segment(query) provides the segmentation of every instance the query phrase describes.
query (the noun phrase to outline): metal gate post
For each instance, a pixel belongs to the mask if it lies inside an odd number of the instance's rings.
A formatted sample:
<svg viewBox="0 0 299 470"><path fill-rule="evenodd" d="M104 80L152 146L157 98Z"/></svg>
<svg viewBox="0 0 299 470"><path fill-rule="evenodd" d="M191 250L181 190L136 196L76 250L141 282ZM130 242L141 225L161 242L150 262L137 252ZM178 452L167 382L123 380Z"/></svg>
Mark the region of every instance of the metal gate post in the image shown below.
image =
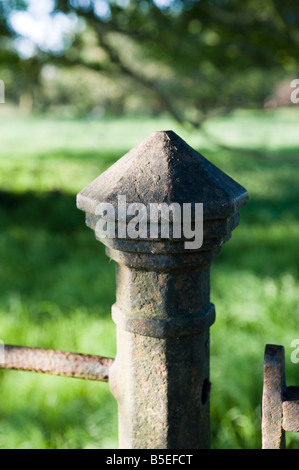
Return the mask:
<svg viewBox="0 0 299 470"><path fill-rule="evenodd" d="M239 222L239 208L247 202L248 195L245 189L222 172L189 146L171 130L154 133L118 161L78 194L77 207L86 212L86 224L95 230L96 237L105 244L107 255L116 262L117 283L116 302L112 308L112 317L117 326L117 357L110 370L110 388L118 403L119 415L119 444L121 448L180 449L210 448L209 423L210 418L209 405L210 384L209 373L209 329L215 318L214 305L210 303L210 264ZM140 202L148 208L153 203L177 204L183 212L186 202L192 205L191 218L195 224L195 203L203 203L203 245L194 249L187 249L185 243L189 237L183 229L180 238L175 237L176 219L170 217L170 238L163 236L153 237L149 230L141 235L140 227L143 221L139 218L139 232L128 237L130 221L133 215L141 214ZM116 220L115 237L98 229L100 221L99 203L109 203L115 208ZM108 225L111 217L108 209L100 214ZM126 198L126 212L118 204ZM136 203L140 205L135 206L136 212L128 205Z"/></svg>

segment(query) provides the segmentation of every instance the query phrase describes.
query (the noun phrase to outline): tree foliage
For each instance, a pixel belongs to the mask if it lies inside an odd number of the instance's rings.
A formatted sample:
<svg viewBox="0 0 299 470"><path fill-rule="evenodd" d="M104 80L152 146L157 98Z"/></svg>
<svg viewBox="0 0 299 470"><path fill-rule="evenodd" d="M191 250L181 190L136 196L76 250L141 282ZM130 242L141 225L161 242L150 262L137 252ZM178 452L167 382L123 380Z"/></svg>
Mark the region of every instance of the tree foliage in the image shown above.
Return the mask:
<svg viewBox="0 0 299 470"><path fill-rule="evenodd" d="M208 115L216 110L228 111L235 107L260 105L277 79L296 72L298 65L299 27L299 4L294 0L246 0L242 2L233 0L130 0L55 0L52 14L62 13L78 17L84 25L61 52L37 51L36 62L43 64L50 62L59 66L84 67L113 78L127 77L138 91L142 90L158 108L169 111L177 121L198 124ZM0 33L8 35L13 34L3 19ZM24 8L23 2L8 2L11 8ZM5 10L4 19L10 15Z"/></svg>

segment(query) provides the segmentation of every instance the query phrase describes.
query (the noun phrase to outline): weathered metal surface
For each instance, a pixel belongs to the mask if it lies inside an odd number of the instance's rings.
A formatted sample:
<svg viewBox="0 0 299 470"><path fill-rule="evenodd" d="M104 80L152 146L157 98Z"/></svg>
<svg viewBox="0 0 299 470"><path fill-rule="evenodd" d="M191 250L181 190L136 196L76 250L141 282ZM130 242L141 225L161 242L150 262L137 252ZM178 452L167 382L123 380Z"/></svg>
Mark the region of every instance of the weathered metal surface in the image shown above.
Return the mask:
<svg viewBox="0 0 299 470"><path fill-rule="evenodd" d="M283 421L282 425L284 430L286 431L299 432L299 387L289 386L286 390L284 395L283 408Z"/></svg>
<svg viewBox="0 0 299 470"><path fill-rule="evenodd" d="M206 319L206 311L215 312L209 301L208 270L181 271L159 274L149 271L140 270L129 275L130 279L126 279L128 268L119 264L117 268L117 298L116 305L128 323L122 324L117 317L117 354L115 364L111 369L110 388L119 403L119 439L121 448L189 449L209 447L209 399L201 400L204 385L209 378L209 322L201 330L189 328L186 319L189 311L190 324L194 327L194 320ZM134 319L137 314L139 318L138 328L134 332L128 331L127 324ZM179 326L181 319L184 324L184 329L176 335L169 325L176 321ZM160 325L148 327L149 321Z"/></svg>
<svg viewBox="0 0 299 470"><path fill-rule="evenodd" d="M282 404L283 400L283 395L286 389L285 383L284 350L283 346L271 345L266 345L264 360L264 378L262 404L262 445L263 449L281 449L285 448L285 433L282 426L283 412Z"/></svg>
<svg viewBox="0 0 299 470"><path fill-rule="evenodd" d="M264 361L264 381L262 407L262 425L263 449L285 449L285 431L299 432L299 387L293 386L286 386L285 381L285 365L284 350L283 346L273 345L266 345Z"/></svg>
<svg viewBox="0 0 299 470"><path fill-rule="evenodd" d="M117 209L117 195L126 195L127 204L141 202L146 205L155 202L170 204L174 202L181 204L188 203L204 203L204 219L227 219L236 213L238 208L247 202L248 195L245 189L216 167L191 147L172 131L162 131L153 133L119 160L79 193L77 199L78 208L90 214L95 214L96 205L100 202L111 202Z"/></svg>
<svg viewBox="0 0 299 470"><path fill-rule="evenodd" d="M49 349L36 348L8 345L4 345L4 362L0 362L0 368L35 372L91 380L108 382L109 376L109 370L114 361L113 359L99 356L67 352Z"/></svg>
<svg viewBox="0 0 299 470"><path fill-rule="evenodd" d="M115 304L112 310L113 318L117 326L117 357L110 371L110 388L118 403L119 413L119 443L121 448L182 449L208 448L210 443L209 416L209 397L211 385L209 378L209 329L215 318L214 306L210 302L210 264L239 222L239 208L247 202L248 196L246 190L214 166L171 131L154 132L79 193L77 197L77 207L86 212L86 224L95 230L99 217L95 214L98 202L109 202L115 208L117 225L124 222L118 211L118 196L125 195L127 204L177 203L182 207L184 203L203 203L203 245L198 249L186 250L184 236L173 238L174 224L170 228L169 239L162 238L160 232L158 238L103 238L96 232L98 239L105 244L107 255L116 262L117 291Z"/></svg>
<svg viewBox="0 0 299 470"><path fill-rule="evenodd" d="M299 387L293 386L286 386L285 381L285 367L284 350L283 346L273 345L266 345L264 361L264 380L262 410L262 423L263 449L285 449L285 431L299 432Z"/></svg>

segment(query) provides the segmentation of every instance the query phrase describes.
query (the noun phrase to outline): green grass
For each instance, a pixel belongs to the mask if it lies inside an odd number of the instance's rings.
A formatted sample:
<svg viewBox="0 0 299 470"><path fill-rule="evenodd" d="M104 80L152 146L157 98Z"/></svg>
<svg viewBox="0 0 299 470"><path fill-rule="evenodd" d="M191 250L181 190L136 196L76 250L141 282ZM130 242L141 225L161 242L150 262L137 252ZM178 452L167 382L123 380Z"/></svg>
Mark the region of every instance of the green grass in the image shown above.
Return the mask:
<svg viewBox="0 0 299 470"><path fill-rule="evenodd" d="M211 275L211 297L216 306L216 322L211 329L211 420L213 448L261 448L260 405L261 401L264 347L266 343L283 344L286 349L287 384L299 384L299 366L290 362L290 342L299 336L297 328L299 311L298 269L299 263L299 159L298 108L273 112L240 112L207 123L204 133L187 131L166 118L131 117L98 121L54 119L49 117L4 115L4 105L0 117L0 337L5 343L51 348L111 356L115 355L115 327L109 313L115 294L114 266L104 254L104 248L95 240L93 232L85 227L84 214L76 209L75 195L106 168L154 130L171 128L214 163L244 186L250 194L250 202L242 209L240 225L213 264ZM117 406L106 384L12 371L0 371L0 448L117 448ZM299 447L297 435L292 433L288 438L288 447Z"/></svg>

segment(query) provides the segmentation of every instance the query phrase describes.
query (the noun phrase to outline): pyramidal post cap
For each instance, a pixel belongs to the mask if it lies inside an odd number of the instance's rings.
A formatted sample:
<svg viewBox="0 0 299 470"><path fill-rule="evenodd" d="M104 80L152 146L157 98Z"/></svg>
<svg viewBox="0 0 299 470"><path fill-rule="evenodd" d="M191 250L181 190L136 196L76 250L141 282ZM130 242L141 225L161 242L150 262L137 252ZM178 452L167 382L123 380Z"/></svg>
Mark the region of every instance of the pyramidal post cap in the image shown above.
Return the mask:
<svg viewBox="0 0 299 470"><path fill-rule="evenodd" d="M126 154L82 190L77 196L77 207L92 216L96 215L96 208L99 203L109 203L114 206L117 220L118 196L125 195L127 207L133 203L141 203L147 206L151 203L165 203L169 205L176 202L182 206L185 202L194 205L198 203L203 203L203 220L229 218L238 212L239 208L248 202L248 193L243 187L219 169L191 147L172 130L154 132Z"/></svg>

